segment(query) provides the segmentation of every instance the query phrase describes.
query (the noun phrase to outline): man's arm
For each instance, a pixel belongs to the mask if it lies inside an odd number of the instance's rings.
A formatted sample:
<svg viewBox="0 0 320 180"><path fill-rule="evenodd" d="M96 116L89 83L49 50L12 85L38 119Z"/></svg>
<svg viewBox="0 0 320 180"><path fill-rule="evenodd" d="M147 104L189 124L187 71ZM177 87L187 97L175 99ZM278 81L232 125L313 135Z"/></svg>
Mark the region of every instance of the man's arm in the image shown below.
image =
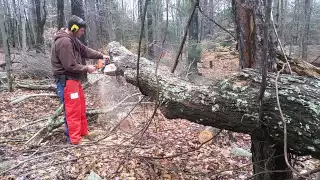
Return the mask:
<svg viewBox="0 0 320 180"><path fill-rule="evenodd" d="M56 49L56 53L59 58L61 61L62 65L66 71L72 72L75 73L87 72L88 71L88 67L84 65L77 63L76 58L73 51L73 45L71 41L72 40L60 39L60 42L57 42Z"/></svg>

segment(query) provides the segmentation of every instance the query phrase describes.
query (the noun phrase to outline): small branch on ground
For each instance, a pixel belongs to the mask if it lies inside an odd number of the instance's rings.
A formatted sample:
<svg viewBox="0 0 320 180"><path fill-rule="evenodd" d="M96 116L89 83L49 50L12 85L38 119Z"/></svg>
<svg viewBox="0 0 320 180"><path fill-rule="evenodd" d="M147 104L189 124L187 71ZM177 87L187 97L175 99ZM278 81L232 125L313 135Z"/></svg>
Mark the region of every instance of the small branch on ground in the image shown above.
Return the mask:
<svg viewBox="0 0 320 180"><path fill-rule="evenodd" d="M18 131L19 130L23 129L31 125L35 124L39 122L41 122L48 119L49 118L51 117L45 117L47 118L42 118L31 122L24 125L22 125L22 126L12 130L1 132L0 131L0 136L2 134L6 134Z"/></svg>
<svg viewBox="0 0 320 180"><path fill-rule="evenodd" d="M19 82L21 83L16 83L16 87L19 88L23 88L33 90L43 90L56 91L56 89L55 85L51 84L53 85L39 85L33 84L23 83Z"/></svg>
<svg viewBox="0 0 320 180"><path fill-rule="evenodd" d="M35 157L30 157L24 160L18 164L8 169L1 172L0 171L0 175L4 174L15 169L19 167L23 164L30 161L38 159L44 157L50 156L54 154L61 153L59 152L67 151L67 150L69 151L73 148L77 148L75 147L72 147L68 148L60 150L50 153L42 155Z"/></svg>
<svg viewBox="0 0 320 180"><path fill-rule="evenodd" d="M49 97L57 97L57 95L55 94L43 93L45 94L38 94L24 95L13 99L10 103L13 105L17 104L29 98L36 97L44 97L42 96Z"/></svg>

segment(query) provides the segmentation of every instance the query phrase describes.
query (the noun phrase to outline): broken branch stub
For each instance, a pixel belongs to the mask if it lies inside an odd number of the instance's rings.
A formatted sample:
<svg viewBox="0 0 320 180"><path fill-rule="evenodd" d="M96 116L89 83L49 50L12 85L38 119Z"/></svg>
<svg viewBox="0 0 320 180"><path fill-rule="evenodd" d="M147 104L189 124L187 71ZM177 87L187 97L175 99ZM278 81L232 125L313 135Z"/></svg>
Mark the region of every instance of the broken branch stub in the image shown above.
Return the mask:
<svg viewBox="0 0 320 180"><path fill-rule="evenodd" d="M257 70L247 69L226 79L211 83L211 85L199 85L185 81L170 73L169 70L159 69L158 73L161 103L160 108L163 114L168 118L182 118L196 123L228 130L250 134L257 128L259 128L259 105L258 98L261 79L261 75ZM319 127L320 103L320 80L315 78L287 75L281 75L279 82L279 97L284 117L287 123L288 139L288 148L293 153L301 155L311 155L320 158L320 131ZM263 117L265 125L276 143L283 144L283 127L277 106L274 81L276 74L270 72L267 78L267 85L265 93L265 98L263 106ZM122 46L117 42L112 42L108 44L109 53L117 67L118 71L122 74L129 83L136 85L136 60L137 56ZM139 78L142 94L152 96L157 93L157 83L155 75L155 64L144 58L140 59L141 66ZM208 78L207 82L211 82Z"/></svg>

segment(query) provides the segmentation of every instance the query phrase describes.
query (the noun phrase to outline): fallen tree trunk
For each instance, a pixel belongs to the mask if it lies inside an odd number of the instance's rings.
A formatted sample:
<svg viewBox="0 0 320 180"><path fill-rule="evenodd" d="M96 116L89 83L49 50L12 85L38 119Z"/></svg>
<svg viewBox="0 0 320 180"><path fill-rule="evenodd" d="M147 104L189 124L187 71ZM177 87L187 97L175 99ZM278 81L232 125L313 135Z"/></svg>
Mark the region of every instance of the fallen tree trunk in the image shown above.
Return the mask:
<svg viewBox="0 0 320 180"><path fill-rule="evenodd" d="M288 61L293 71L297 74L303 76L314 77L319 78L320 76L320 67L318 67L312 64L305 61L287 56ZM278 70L280 70L283 64L286 63L285 58L281 52L277 52L277 60Z"/></svg>
<svg viewBox="0 0 320 180"><path fill-rule="evenodd" d="M167 118L182 118L196 123L215 127L228 130L250 134L260 128L259 124L259 105L258 98L261 79L261 75L257 70L247 69L224 80L215 82L207 80L212 85L198 85L183 80L170 73L169 70L158 69L160 97L161 101L160 109ZM318 158L320 157L320 131L318 127L320 123L319 119L320 111L320 80L316 78L293 76L282 74L279 80L279 97L284 117L287 123L288 139L288 147L290 152L300 155L312 155ZM264 124L271 135L271 137L275 144L279 145L283 145L283 126L277 106L275 91L275 80L276 74L269 73L267 80L267 86L265 94L263 119L268 123ZM122 46L117 42L111 42L108 46L110 56L118 68L117 73L123 75L128 82L134 85L137 84L136 60L137 56ZM154 96L157 91L157 82L155 74L155 64L142 57L140 60L140 71L139 82L142 93L149 96Z"/></svg>

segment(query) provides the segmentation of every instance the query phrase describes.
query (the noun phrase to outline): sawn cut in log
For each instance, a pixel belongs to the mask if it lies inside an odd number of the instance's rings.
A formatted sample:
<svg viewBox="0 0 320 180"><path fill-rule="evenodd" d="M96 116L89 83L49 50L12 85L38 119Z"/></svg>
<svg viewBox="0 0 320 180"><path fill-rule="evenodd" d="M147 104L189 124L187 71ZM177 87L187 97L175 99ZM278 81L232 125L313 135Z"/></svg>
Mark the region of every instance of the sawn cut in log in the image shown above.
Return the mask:
<svg viewBox="0 0 320 180"><path fill-rule="evenodd" d="M261 75L258 70L250 69L246 69L223 80L215 82L208 81L210 85L199 85L185 81L170 73L169 70L163 70L159 69L158 72L160 96L161 101L160 108L163 114L169 119L178 118L182 118L196 123L228 130L250 134L257 128L259 128L259 105L258 98L261 79ZM314 78L282 74L279 79L279 95L281 106L287 126L288 134L288 147L290 152L300 155L312 155L318 158L320 157L320 130L319 126L320 104L320 79ZM275 144L283 144L283 127L276 101L275 88L275 73L269 73L267 80L267 86L264 99L263 117L265 124L273 139ZM111 42L108 46L110 56L118 69L118 73L124 76L129 83L136 85L136 60L137 56L122 46L117 42ZM140 58L140 74L139 79L140 89L144 95L153 96L157 91L157 83L155 73L155 64L144 58Z"/></svg>

